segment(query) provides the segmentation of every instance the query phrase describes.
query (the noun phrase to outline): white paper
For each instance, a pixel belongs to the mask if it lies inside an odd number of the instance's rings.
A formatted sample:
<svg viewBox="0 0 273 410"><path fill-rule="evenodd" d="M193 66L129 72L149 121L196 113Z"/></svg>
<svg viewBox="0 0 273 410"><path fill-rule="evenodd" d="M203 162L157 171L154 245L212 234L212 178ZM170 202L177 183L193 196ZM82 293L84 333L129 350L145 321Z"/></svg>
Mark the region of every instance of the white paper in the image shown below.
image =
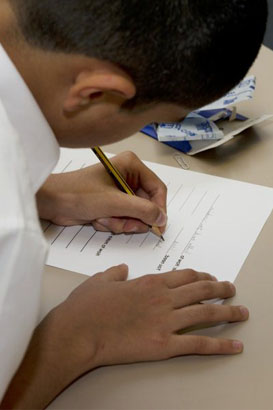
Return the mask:
<svg viewBox="0 0 273 410"><path fill-rule="evenodd" d="M176 269L190 268L211 273L221 280L234 281L241 267L271 211L273 206L273 189L216 177L152 163L146 163L168 186L168 213L169 217L164 243L152 233L133 235L115 235L97 232L90 226L58 227L43 220L43 227L46 237L51 244L47 264L90 275L121 263L128 263L130 270L129 278L135 278L148 273L160 273ZM56 172L69 171L97 162L95 157L90 150L75 150L63 149Z"/></svg>

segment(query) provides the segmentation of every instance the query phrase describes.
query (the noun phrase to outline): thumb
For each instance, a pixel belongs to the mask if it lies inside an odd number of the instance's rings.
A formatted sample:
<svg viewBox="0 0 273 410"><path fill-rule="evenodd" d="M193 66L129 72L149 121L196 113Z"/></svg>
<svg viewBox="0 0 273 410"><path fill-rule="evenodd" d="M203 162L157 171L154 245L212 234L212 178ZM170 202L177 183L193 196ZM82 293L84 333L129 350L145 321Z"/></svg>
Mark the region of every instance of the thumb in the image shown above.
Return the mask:
<svg viewBox="0 0 273 410"><path fill-rule="evenodd" d="M136 196L132 196L121 192L117 192L111 195L104 203L104 207L106 206L110 208L105 212L108 213L107 217L123 217L128 218L137 219L141 221L147 225L155 225L161 227L165 226L167 222L167 216L163 209L153 202L147 199Z"/></svg>
<svg viewBox="0 0 273 410"><path fill-rule="evenodd" d="M128 266L125 264L120 264L122 265L115 266L108 269L102 273L100 274L100 278L107 281L124 281L127 279L128 275Z"/></svg>

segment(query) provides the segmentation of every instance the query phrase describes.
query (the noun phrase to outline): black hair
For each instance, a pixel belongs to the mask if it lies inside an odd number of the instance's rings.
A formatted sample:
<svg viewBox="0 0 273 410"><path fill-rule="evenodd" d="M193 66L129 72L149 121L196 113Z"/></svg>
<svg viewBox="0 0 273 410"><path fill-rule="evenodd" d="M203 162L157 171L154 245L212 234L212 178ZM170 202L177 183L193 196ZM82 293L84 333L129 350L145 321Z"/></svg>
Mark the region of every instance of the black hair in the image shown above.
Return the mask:
<svg viewBox="0 0 273 410"><path fill-rule="evenodd" d="M267 16L267 0L261 0L43 0L9 0L15 10L19 26L26 40L34 46L51 51L78 54L109 61L116 64L126 71L134 80L137 90L136 103L144 104L158 102L174 103L191 108L204 105L227 92L243 78L256 57L262 42L265 31Z"/></svg>

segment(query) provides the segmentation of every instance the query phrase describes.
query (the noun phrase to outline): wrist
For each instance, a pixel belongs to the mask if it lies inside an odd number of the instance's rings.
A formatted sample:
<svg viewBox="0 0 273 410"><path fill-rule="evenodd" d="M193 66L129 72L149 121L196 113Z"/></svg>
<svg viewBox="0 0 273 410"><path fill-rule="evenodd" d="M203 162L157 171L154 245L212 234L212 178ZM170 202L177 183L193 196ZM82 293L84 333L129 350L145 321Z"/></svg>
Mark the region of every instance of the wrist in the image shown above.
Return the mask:
<svg viewBox="0 0 273 410"><path fill-rule="evenodd" d="M73 312L70 311L70 305L66 300L51 311L46 319L48 320L48 328L46 331L45 342L47 346L49 355L53 355L48 359L53 362L57 358L63 365L63 369L66 374L67 380L65 381L69 384L75 379L79 377L83 374L99 366L97 359L97 350L95 339L86 338L84 333L80 327L77 327L77 322L79 318L73 316Z"/></svg>
<svg viewBox="0 0 273 410"><path fill-rule="evenodd" d="M46 182L41 188L38 192L36 196L36 200L39 216L41 218L52 222L59 225L69 225L69 220L71 217L71 209L75 208L77 198L73 193L67 192L62 190L60 186L59 175L51 175Z"/></svg>
<svg viewBox="0 0 273 410"><path fill-rule="evenodd" d="M36 200L39 217L46 220L52 221L56 219L56 209L58 209L58 202L60 201L58 197L58 194L52 190L50 180L48 179L44 185L39 190L36 195Z"/></svg>
<svg viewBox="0 0 273 410"><path fill-rule="evenodd" d="M19 408L21 409L44 408L61 392L75 380L84 373L96 367L93 353L95 351L89 348L89 352L84 352L81 348L80 340L77 346L77 335L69 333L69 315L64 315L64 305L62 304L52 310L36 329L31 340L29 347L23 361L14 377L2 402L0 408L10 409Z"/></svg>

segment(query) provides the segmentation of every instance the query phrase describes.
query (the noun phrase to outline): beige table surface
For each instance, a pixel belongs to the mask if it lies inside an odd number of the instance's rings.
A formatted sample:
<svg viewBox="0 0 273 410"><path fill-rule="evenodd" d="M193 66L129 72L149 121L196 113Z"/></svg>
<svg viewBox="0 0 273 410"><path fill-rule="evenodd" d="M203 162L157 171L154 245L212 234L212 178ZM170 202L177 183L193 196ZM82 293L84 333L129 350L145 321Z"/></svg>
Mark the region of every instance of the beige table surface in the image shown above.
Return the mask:
<svg viewBox="0 0 273 410"><path fill-rule="evenodd" d="M218 328L206 330L206 334L243 339L246 348L242 355L231 357L182 357L163 362L147 363L101 368L84 376L63 393L50 405L49 409L132 409L136 410L161 409L218 409L245 409L250 410L273 409L273 215L271 215L249 255L236 280L237 292L234 303L247 305L252 313L248 323L228 325L223 329ZM194 157L187 157L191 170L273 187L273 121L269 121L248 131L226 145ZM273 112L273 54L268 48L263 48L258 59L250 72L257 75L257 91L254 100L243 104L240 111L250 116ZM44 281L41 309L41 317L50 309L64 299L69 292L86 278L85 276L53 268L46 267ZM176 151L141 134L139 134L115 145L107 147L106 151L115 153L129 149L135 152L144 160L149 160L169 165L178 166L172 155Z"/></svg>

